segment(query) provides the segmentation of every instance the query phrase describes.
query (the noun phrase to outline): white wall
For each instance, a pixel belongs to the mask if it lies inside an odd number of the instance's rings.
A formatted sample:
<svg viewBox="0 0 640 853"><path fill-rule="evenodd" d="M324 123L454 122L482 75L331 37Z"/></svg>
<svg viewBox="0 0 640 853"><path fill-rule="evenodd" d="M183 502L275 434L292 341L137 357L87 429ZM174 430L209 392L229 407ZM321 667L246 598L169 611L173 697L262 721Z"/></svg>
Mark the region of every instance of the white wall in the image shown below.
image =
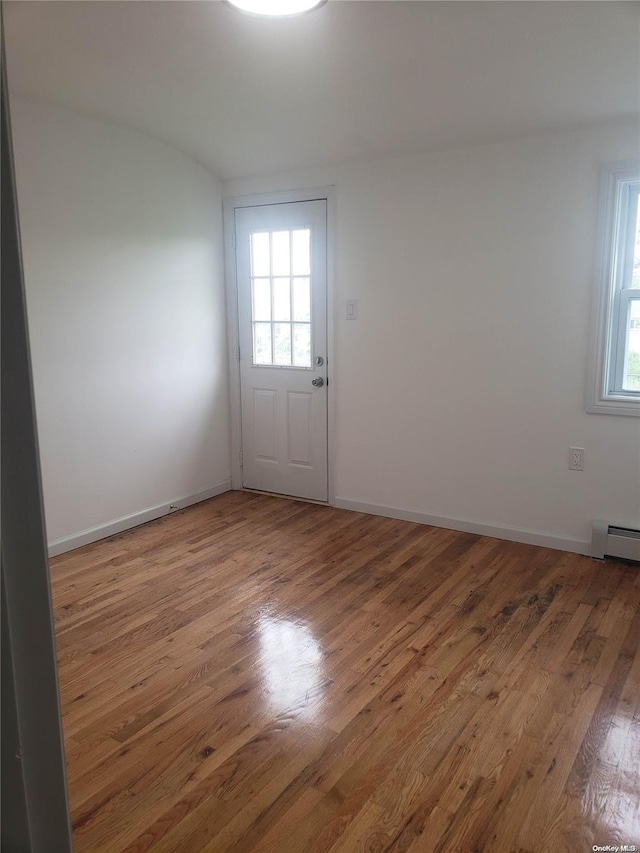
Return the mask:
<svg viewBox="0 0 640 853"><path fill-rule="evenodd" d="M600 162L638 156L638 126L627 124L394 160L381 161L224 184L225 196L336 184L336 243L335 477L337 500L405 510L429 516L487 525L510 536L508 528L539 533L533 540L586 551L591 519L602 517L621 524L638 524L640 517L640 422L635 418L585 414L585 393ZM568 446L586 447L586 471L568 471ZM345 299L358 299L358 320L345 320Z"/></svg>
<svg viewBox="0 0 640 853"><path fill-rule="evenodd" d="M230 474L228 419L228 375L222 257L220 184L205 168L161 142L128 129L12 97L11 104L18 192L48 537L51 543L121 518L140 513L183 496L227 487Z"/></svg>

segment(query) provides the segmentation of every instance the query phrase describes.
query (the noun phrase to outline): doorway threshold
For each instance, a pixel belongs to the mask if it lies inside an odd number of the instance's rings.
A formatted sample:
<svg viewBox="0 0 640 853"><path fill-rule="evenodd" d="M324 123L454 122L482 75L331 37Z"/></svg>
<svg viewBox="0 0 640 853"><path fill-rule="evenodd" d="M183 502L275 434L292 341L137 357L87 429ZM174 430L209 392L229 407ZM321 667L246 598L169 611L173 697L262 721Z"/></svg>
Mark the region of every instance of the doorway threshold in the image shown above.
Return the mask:
<svg viewBox="0 0 640 853"><path fill-rule="evenodd" d="M322 506L332 506L328 501L323 501L302 497L276 493L244 487L242 487L241 491L249 493L271 497L279 498L287 500L307 503Z"/></svg>

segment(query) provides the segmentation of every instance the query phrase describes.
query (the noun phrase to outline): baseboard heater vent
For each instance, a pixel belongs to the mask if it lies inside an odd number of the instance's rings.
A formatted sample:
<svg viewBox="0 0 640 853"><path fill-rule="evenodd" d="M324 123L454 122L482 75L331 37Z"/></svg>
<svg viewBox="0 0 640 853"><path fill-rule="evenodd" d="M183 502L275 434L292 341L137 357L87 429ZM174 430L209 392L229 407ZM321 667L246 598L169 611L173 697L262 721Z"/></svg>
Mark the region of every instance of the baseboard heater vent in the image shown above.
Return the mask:
<svg viewBox="0 0 640 853"><path fill-rule="evenodd" d="M640 529L630 528L613 525L601 520L595 520L592 525L591 557L598 559L602 559L606 556L621 558L640 562Z"/></svg>

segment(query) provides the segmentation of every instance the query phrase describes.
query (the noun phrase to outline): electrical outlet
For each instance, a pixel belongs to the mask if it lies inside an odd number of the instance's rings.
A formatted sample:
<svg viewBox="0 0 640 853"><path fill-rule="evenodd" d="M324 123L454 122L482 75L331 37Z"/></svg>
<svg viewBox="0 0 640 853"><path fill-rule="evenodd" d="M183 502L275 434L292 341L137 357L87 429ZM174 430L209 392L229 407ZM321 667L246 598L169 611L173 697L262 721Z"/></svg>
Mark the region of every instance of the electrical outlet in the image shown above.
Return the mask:
<svg viewBox="0 0 640 853"><path fill-rule="evenodd" d="M573 470L584 471L584 462L585 448L571 447L569 449L569 468Z"/></svg>

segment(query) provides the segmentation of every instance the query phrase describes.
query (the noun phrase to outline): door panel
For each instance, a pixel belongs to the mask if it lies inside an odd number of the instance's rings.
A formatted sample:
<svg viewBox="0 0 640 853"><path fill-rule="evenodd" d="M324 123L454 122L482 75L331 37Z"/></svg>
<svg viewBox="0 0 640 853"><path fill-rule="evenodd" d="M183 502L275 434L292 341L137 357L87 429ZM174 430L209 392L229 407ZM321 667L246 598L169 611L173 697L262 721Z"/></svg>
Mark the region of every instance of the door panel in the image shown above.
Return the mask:
<svg viewBox="0 0 640 853"><path fill-rule="evenodd" d="M311 461L312 431L312 395L307 392L300 392L288 391L288 420L287 429L289 444L289 462L298 465L304 465L309 466Z"/></svg>
<svg viewBox="0 0 640 853"><path fill-rule="evenodd" d="M327 501L327 385L326 200L236 208L235 213L242 421L243 486L278 493Z"/></svg>
<svg viewBox="0 0 640 853"><path fill-rule="evenodd" d="M276 401L277 391L264 389L254 389L253 430L254 434L255 456L261 460L276 461Z"/></svg>

